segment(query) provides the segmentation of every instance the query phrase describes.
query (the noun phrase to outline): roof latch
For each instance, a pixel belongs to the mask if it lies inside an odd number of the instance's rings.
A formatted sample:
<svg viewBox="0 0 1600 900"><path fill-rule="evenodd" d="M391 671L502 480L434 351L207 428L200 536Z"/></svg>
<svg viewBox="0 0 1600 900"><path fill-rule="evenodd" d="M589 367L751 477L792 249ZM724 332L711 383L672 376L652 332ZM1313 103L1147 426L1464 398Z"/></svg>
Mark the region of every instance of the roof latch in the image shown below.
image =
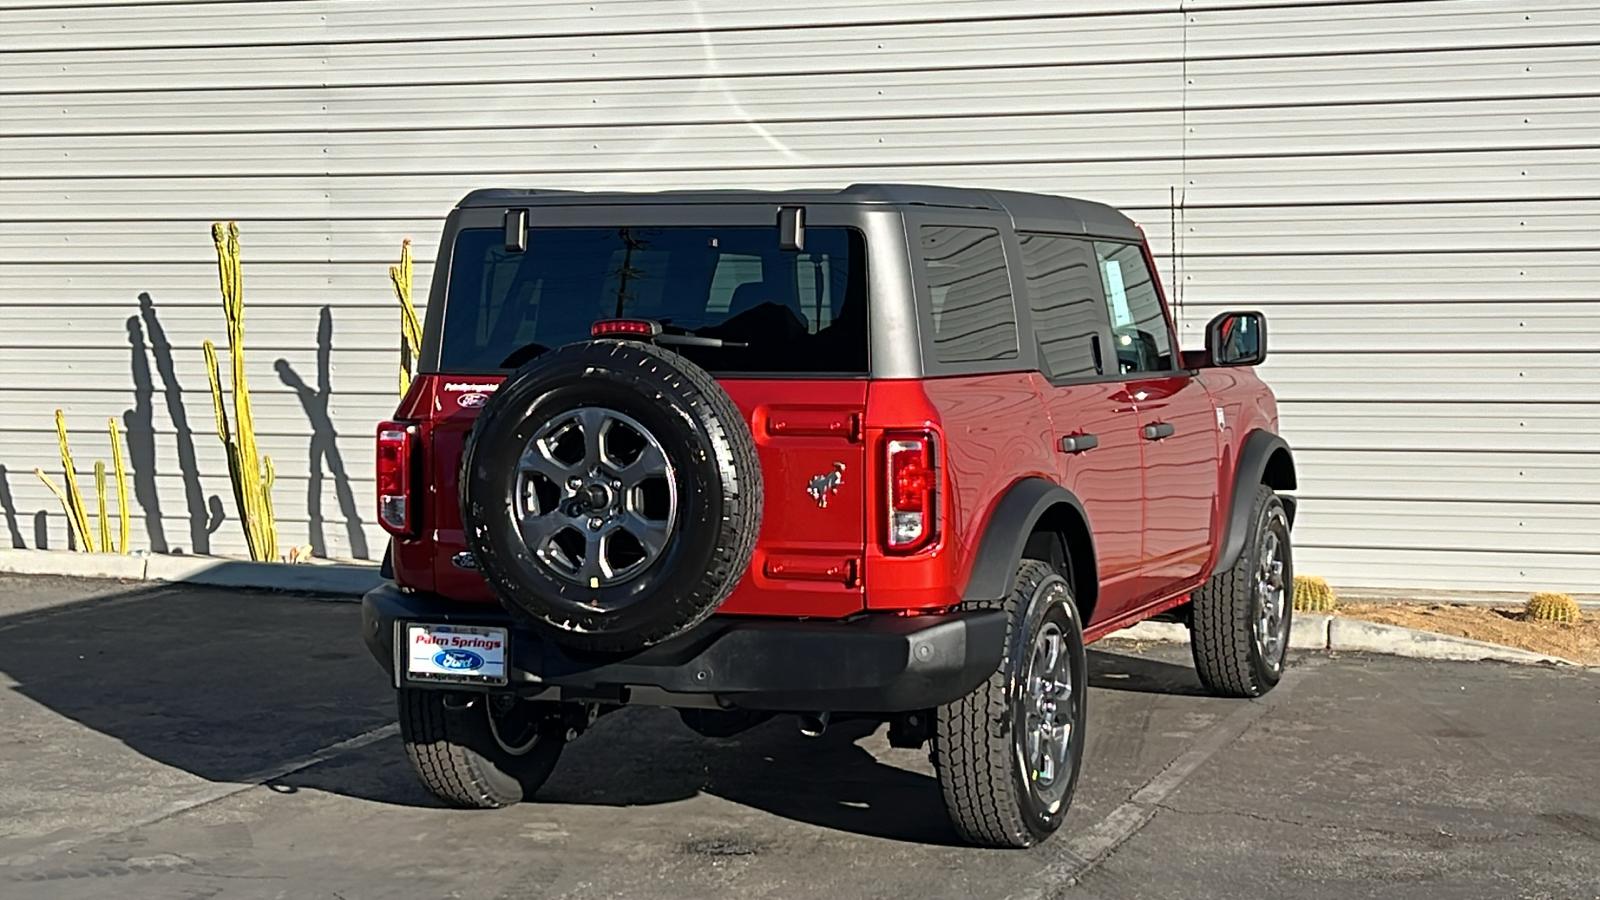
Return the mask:
<svg viewBox="0 0 1600 900"><path fill-rule="evenodd" d="M527 241L527 229L528 209L508 209L505 214L504 221L504 248L507 252L520 253L526 251Z"/></svg>
<svg viewBox="0 0 1600 900"><path fill-rule="evenodd" d="M780 250L785 251L800 251L804 250L805 224L805 207L780 207L778 219Z"/></svg>

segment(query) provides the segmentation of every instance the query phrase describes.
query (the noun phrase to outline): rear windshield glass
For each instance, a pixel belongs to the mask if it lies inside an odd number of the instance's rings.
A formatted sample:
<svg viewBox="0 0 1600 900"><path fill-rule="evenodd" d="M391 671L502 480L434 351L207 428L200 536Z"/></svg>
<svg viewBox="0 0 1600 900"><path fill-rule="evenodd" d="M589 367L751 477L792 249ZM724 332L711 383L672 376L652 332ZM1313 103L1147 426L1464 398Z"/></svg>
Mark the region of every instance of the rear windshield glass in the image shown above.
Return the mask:
<svg viewBox="0 0 1600 900"><path fill-rule="evenodd" d="M640 318L661 322L665 333L721 339L724 347L670 346L713 372L865 374L867 370L866 262L861 233L845 228L807 228L802 252L780 250L778 228L770 227L529 229L525 252L506 252L502 229L460 230L453 251L441 347L441 368L449 372L514 368L548 349L589 338L592 324L602 318Z"/></svg>

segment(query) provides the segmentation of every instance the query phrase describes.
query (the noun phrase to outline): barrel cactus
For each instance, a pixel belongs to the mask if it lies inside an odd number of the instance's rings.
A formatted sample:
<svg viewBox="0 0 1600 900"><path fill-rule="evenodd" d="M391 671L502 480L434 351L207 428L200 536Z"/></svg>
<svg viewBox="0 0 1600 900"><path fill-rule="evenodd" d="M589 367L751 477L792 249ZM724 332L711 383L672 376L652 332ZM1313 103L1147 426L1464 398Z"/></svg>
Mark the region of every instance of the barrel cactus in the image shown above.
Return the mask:
<svg viewBox="0 0 1600 900"><path fill-rule="evenodd" d="M1581 621L1581 613L1577 602L1569 594L1549 592L1534 593L1527 602L1525 609L1526 618L1535 621L1545 621L1572 624Z"/></svg>
<svg viewBox="0 0 1600 900"><path fill-rule="evenodd" d="M1311 612L1330 612L1337 606L1337 598L1326 580L1320 577L1297 575L1294 579L1294 588L1293 605L1295 610Z"/></svg>

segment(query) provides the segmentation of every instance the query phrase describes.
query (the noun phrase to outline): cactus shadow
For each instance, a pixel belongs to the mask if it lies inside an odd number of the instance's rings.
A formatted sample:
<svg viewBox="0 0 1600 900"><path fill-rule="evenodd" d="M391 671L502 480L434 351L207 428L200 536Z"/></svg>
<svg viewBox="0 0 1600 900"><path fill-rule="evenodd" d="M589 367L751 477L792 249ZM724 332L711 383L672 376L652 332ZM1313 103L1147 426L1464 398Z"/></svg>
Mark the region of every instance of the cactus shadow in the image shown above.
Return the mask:
<svg viewBox="0 0 1600 900"><path fill-rule="evenodd" d="M0 503L13 548L21 549L27 546L19 527L16 507L9 483L9 471L5 465L0 464Z"/></svg>
<svg viewBox="0 0 1600 900"><path fill-rule="evenodd" d="M124 414L129 466L132 472L134 497L141 507L152 553L173 552L165 531L157 481L156 440L154 418L157 393L156 377L161 378L160 396L173 428L188 517L190 545L195 553L209 554L213 511L203 491L192 431L187 418L182 388L176 374L172 346L159 320L154 302L148 291L138 294L139 315L129 317L126 324L131 352L131 369L134 386L134 407ZM220 499L214 496L210 499L220 507Z"/></svg>
<svg viewBox="0 0 1600 900"><path fill-rule="evenodd" d="M307 499L309 541L315 556L328 557L322 502L325 481L331 476L337 501L346 522L350 552L356 559L370 559L370 553L359 509L337 441L338 436L329 412L329 401L332 393L331 376L332 322L331 307L325 305L320 312L317 336L316 387L307 384L288 361L280 358L274 364L280 380L295 392L312 427L309 449L309 472Z"/></svg>

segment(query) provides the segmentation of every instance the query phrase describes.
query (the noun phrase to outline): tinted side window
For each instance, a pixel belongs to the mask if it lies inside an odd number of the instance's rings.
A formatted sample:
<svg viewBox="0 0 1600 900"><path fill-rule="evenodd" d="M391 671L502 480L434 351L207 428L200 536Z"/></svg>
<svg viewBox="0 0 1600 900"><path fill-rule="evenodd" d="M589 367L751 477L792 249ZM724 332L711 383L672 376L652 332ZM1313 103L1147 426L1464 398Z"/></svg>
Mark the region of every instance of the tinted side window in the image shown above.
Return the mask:
<svg viewBox="0 0 1600 900"><path fill-rule="evenodd" d="M1170 371L1176 368L1172 353L1169 328L1141 247L1131 244L1096 242L1094 246L1111 323L1115 350L1122 373Z"/></svg>
<svg viewBox="0 0 1600 900"><path fill-rule="evenodd" d="M920 227L920 244L932 301L935 357L942 364L1007 359L1018 356L1017 323L1000 233L994 228L926 225Z"/></svg>
<svg viewBox="0 0 1600 900"><path fill-rule="evenodd" d="M1104 307L1093 249L1088 241L1052 235L1022 234L1019 239L1034 329L1044 370L1052 378L1082 378L1101 374L1095 345L1104 316Z"/></svg>

